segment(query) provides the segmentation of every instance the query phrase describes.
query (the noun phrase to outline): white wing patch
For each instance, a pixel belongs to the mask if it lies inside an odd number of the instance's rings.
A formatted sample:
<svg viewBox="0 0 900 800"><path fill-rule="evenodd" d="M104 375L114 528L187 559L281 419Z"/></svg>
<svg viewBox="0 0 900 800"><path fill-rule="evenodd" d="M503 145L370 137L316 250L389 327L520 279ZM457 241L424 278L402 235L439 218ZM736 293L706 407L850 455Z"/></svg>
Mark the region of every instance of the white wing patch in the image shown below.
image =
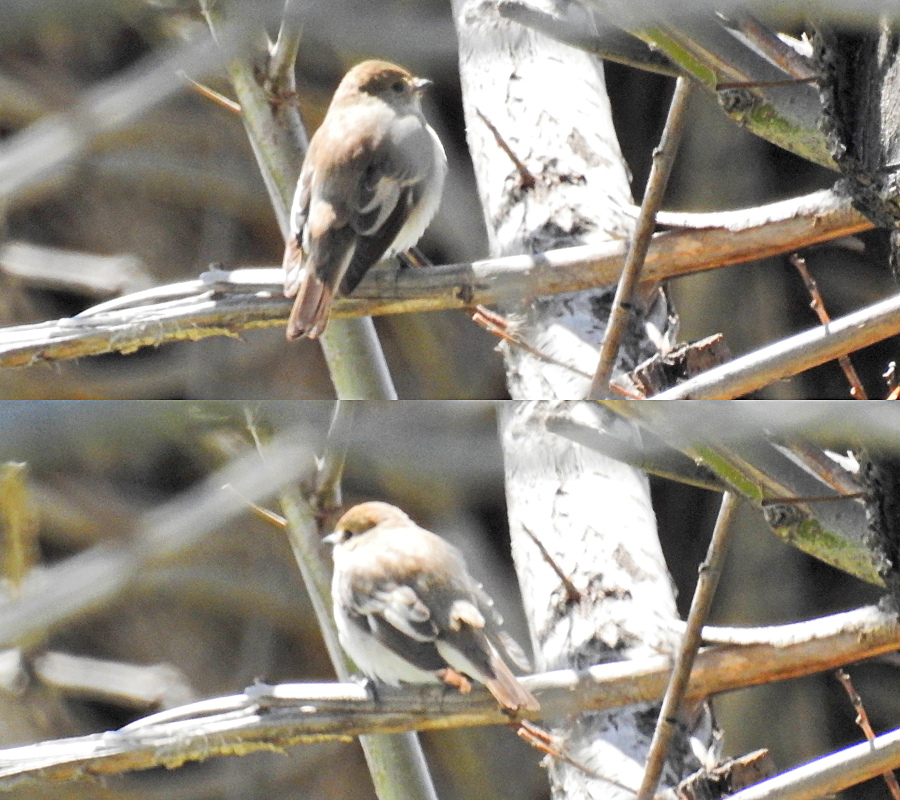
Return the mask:
<svg viewBox="0 0 900 800"><path fill-rule="evenodd" d="M457 599L452 604L449 615L449 622L450 628L454 631L459 631L464 623L474 628L480 629L485 626L485 619L479 611L471 602L461 599Z"/></svg>
<svg viewBox="0 0 900 800"><path fill-rule="evenodd" d="M403 585L387 590L375 592L371 610L359 609L364 613L378 613L392 626L415 640L423 642L435 640L437 633L437 629L433 622L427 625L431 618L430 611L410 586Z"/></svg>

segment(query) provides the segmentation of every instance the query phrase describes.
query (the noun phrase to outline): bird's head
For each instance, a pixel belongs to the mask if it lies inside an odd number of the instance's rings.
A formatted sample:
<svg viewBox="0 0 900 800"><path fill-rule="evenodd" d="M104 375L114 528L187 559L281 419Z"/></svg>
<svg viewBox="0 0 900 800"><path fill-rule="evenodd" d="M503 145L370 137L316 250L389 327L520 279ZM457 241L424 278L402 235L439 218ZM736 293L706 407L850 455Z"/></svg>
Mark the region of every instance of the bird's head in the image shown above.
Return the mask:
<svg viewBox="0 0 900 800"><path fill-rule="evenodd" d="M334 545L342 544L354 537L365 533L377 527L385 528L412 524L410 518L400 509L387 503L378 501L370 501L355 506L349 509L338 521L333 532L324 538L325 542Z"/></svg>
<svg viewBox="0 0 900 800"><path fill-rule="evenodd" d="M351 69L342 80L338 92L349 96L368 95L379 99L399 109L410 107L419 108L421 97L425 89L433 83L429 80L416 77L403 68L385 61L372 60L360 63Z"/></svg>

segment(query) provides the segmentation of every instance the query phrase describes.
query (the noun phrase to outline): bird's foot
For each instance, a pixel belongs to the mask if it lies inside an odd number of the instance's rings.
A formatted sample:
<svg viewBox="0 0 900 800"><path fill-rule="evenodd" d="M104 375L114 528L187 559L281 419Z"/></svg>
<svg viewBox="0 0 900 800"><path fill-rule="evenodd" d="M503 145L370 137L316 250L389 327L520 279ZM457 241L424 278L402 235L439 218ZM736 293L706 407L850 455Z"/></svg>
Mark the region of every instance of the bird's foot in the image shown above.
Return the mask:
<svg viewBox="0 0 900 800"><path fill-rule="evenodd" d="M378 703L379 701L378 682L366 675L359 675L352 678L353 681L361 686L373 702Z"/></svg>
<svg viewBox="0 0 900 800"><path fill-rule="evenodd" d="M471 692L472 685L468 678L461 673L449 667L437 671L436 674L445 685L455 688L462 694L467 694Z"/></svg>
<svg viewBox="0 0 900 800"><path fill-rule="evenodd" d="M431 261L415 246L413 246L397 254L398 261L400 262L401 268L420 268L432 265Z"/></svg>

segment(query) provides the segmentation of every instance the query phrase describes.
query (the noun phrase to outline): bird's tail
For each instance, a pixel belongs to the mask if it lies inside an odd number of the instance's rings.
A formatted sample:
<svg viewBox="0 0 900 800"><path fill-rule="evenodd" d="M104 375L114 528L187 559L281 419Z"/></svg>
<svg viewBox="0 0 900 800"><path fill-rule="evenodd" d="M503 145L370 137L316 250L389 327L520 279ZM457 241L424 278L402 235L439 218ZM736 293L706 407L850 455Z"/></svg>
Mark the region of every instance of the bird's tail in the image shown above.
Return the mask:
<svg viewBox="0 0 900 800"><path fill-rule="evenodd" d="M312 338L316 338L324 331L327 324L330 307L333 299L333 290L310 269L306 269L289 316L286 332L287 339L291 340L305 336Z"/></svg>
<svg viewBox="0 0 900 800"><path fill-rule="evenodd" d="M540 705L536 698L519 682L498 654L494 652L491 659L491 666L495 676L484 681L485 685L500 704L511 711L525 710L536 711L540 710Z"/></svg>

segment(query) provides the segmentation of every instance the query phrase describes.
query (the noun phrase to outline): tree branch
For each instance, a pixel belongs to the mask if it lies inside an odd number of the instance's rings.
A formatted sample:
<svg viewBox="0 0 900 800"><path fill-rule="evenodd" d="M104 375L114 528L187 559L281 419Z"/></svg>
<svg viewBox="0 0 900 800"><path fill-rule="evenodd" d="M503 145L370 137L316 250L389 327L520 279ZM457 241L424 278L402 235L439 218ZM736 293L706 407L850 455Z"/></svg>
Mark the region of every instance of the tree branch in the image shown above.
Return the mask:
<svg viewBox="0 0 900 800"><path fill-rule="evenodd" d="M441 691L380 688L377 702L358 684L288 684L274 687L253 687L245 694L207 700L151 716L120 730L0 750L0 788L9 788L25 779L62 780L162 766L172 767L214 755L237 754L326 739L343 739L355 735L509 723L509 719L486 691L476 686L469 696ZM697 656L687 695L695 700L716 693L819 672L900 648L900 629L895 616L873 606L814 620L771 628L761 644L707 648ZM657 700L663 695L671 668L670 657L660 656L595 666L583 671L563 670L523 678L523 682L540 700L543 712L549 716L572 714L585 709L599 710Z"/></svg>
<svg viewBox="0 0 900 800"><path fill-rule="evenodd" d="M0 329L0 366L21 366L111 352L129 353L143 346L157 346L168 341L193 340L218 335L237 336L242 331L285 324L290 303L281 296L281 270L208 271L198 280L164 286L95 306L74 318ZM551 250L536 256L522 255L423 269L372 269L351 297L337 300L335 317L419 312L494 303L512 298L561 294L614 283L620 273L626 243L615 242L597 246L584 246ZM849 201L829 190L752 209L706 214L659 214L659 223L686 228L655 234L642 273L642 279L651 282L769 256L870 229L873 225L852 208Z"/></svg>
<svg viewBox="0 0 900 800"><path fill-rule="evenodd" d="M295 89L293 71L281 68L261 85L257 73L249 59L232 59L227 68L242 111L243 121L283 236L289 236L289 211L307 140L305 129L295 104L274 101ZM320 339L336 395L341 398L383 400L398 398L371 319L333 321ZM276 51L277 61L284 58L300 39L300 22L290 1L285 7ZM221 26L219 6L212 0L202 0L201 7L215 36Z"/></svg>
<svg viewBox="0 0 900 800"><path fill-rule="evenodd" d="M61 177L69 167L100 139L130 124L162 102L185 87L184 73L203 75L215 69L247 43L249 24L240 16L220 32L218 44L210 38L179 45L166 53L149 56L125 73L109 80L89 91L69 110L47 115L7 140L0 149L0 201L8 209L24 202Z"/></svg>
<svg viewBox="0 0 900 800"><path fill-rule="evenodd" d="M656 399L734 399L758 390L771 383L794 375L900 333L900 294L886 299L817 327L766 346L699 375L671 389L656 395Z"/></svg>

